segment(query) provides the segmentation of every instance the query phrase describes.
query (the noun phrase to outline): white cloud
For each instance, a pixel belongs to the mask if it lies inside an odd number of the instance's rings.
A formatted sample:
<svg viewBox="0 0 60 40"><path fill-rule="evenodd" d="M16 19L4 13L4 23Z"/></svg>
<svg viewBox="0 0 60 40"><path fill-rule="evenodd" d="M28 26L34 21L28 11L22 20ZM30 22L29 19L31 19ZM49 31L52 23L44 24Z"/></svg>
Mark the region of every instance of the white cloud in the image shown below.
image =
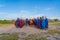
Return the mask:
<svg viewBox="0 0 60 40"><path fill-rule="evenodd" d="M45 16L47 15L45 15L41 13L38 14L34 12L33 13L29 11L25 10L21 10L20 13L15 13L11 14L13 13L9 14L11 13L6 13L0 12L0 19L17 19L18 17L21 18L25 19L26 18L35 18L43 16ZM51 19L57 18L58 17L54 17L50 16L50 18L48 15L47 17ZM36 14L33 14L34 13Z"/></svg>
<svg viewBox="0 0 60 40"><path fill-rule="evenodd" d="M60 21L60 17L52 16L47 18L52 19L59 19Z"/></svg>
<svg viewBox="0 0 60 40"><path fill-rule="evenodd" d="M4 13L0 12L0 16L1 18L0 19L15 19L19 17L20 18L29 18L30 16L30 12L29 12L25 10L21 10L20 13L12 13L14 14L10 13L12 14L8 13Z"/></svg>
<svg viewBox="0 0 60 40"><path fill-rule="evenodd" d="M45 15L41 13L37 14L39 13L35 13L35 11L31 12L25 10L21 10L19 15L20 15L24 18L34 18L43 16Z"/></svg>
<svg viewBox="0 0 60 40"><path fill-rule="evenodd" d="M15 19L19 17L20 18L24 18L22 19L29 18L34 18L39 17L44 15L42 14L31 14L33 13L26 10L21 10L20 13L16 13L12 14L8 13L0 13L0 15L3 15L1 16L0 16L1 18L0 19Z"/></svg>
<svg viewBox="0 0 60 40"><path fill-rule="evenodd" d="M21 10L20 13L21 16L25 18L30 18L34 16L35 14L34 15L35 11L31 12L26 10Z"/></svg>

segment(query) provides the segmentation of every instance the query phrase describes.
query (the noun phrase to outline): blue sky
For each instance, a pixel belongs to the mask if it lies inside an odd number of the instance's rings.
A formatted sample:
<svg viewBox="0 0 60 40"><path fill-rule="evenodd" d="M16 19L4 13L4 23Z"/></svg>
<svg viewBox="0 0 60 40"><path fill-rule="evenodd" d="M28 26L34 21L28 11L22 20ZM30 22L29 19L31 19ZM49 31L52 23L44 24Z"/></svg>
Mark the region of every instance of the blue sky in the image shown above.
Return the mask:
<svg viewBox="0 0 60 40"><path fill-rule="evenodd" d="M22 18L34 18L42 16L46 16L51 19L57 18L60 19L60 0L0 0L0 19L16 19L17 17Z"/></svg>

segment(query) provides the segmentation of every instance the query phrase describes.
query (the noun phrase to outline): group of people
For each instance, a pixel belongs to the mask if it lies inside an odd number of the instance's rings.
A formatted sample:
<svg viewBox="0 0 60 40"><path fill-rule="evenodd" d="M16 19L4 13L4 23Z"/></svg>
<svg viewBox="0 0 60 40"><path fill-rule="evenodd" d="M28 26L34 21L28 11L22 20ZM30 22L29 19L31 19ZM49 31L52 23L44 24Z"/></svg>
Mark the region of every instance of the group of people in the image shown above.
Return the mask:
<svg viewBox="0 0 60 40"><path fill-rule="evenodd" d="M38 16L37 19L25 19L25 20L17 18L17 19L14 24L16 24L14 25L18 28L21 28L25 25L32 26L30 25L34 25L36 28L41 29L48 29L48 18L47 20L46 16L43 16L39 18Z"/></svg>

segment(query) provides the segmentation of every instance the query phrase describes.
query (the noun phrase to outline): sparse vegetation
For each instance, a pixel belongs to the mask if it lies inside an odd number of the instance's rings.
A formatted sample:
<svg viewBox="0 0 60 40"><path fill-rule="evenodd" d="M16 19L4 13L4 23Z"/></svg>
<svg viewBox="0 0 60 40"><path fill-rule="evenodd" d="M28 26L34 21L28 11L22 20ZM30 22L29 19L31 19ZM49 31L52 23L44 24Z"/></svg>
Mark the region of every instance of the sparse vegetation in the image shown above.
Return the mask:
<svg viewBox="0 0 60 40"><path fill-rule="evenodd" d="M12 24L14 21L15 20L0 20L0 24Z"/></svg>
<svg viewBox="0 0 60 40"><path fill-rule="evenodd" d="M23 32L19 33L22 35L26 35L27 34Z"/></svg>
<svg viewBox="0 0 60 40"><path fill-rule="evenodd" d="M52 35L56 34L56 33L60 34L60 30L56 29L58 30L49 30L48 33Z"/></svg>
<svg viewBox="0 0 60 40"><path fill-rule="evenodd" d="M27 36L27 37L23 38L23 40L48 40L47 37L42 36L45 35L45 33L42 33L38 35L38 34L32 34ZM19 38L18 38L18 34L17 33L9 34L9 33L6 34L6 33L0 34L0 40L18 40ZM0 26L4 25L5 26L7 25L7 26L10 26L13 23L14 20L10 21L10 20L3 20L4 21L0 20ZM48 37L49 35L52 35L52 36L56 34L60 34L60 30L59 29L56 29L56 30L48 30L48 32L46 34L48 34ZM54 26L54 27L59 27L60 26L60 22L59 21L57 21L57 19L55 21L52 21L52 22L49 21L49 26L51 26L51 25L57 25L57 26ZM26 33L22 32L21 33L18 33L21 34L23 36L27 35ZM60 39L56 38L57 40L60 40ZM53 26L52 26L53 27Z"/></svg>
<svg viewBox="0 0 60 40"><path fill-rule="evenodd" d="M1 38L0 36L0 40L18 40L18 34L17 33L15 34L16 33L10 34L2 33L4 34L0 34Z"/></svg>
<svg viewBox="0 0 60 40"><path fill-rule="evenodd" d="M49 22L49 25L55 25L60 26L60 22L59 21L55 21L53 22Z"/></svg>
<svg viewBox="0 0 60 40"><path fill-rule="evenodd" d="M42 38L36 39L39 40L49 40L45 37L40 37Z"/></svg>
<svg viewBox="0 0 60 40"><path fill-rule="evenodd" d="M42 37L39 36L41 35L32 34L30 35L23 40L47 40L47 38L45 37L40 36Z"/></svg>

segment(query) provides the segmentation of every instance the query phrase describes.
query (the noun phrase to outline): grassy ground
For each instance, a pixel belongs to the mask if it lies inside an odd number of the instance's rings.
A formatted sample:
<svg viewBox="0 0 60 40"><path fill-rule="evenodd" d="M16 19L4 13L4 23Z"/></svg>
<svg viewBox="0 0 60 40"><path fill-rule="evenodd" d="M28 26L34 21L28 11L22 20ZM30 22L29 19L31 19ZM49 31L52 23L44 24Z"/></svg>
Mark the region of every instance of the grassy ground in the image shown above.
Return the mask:
<svg viewBox="0 0 60 40"><path fill-rule="evenodd" d="M39 35L39 36L35 34L32 34L28 36L23 40L47 40L47 38L45 37L43 37Z"/></svg>
<svg viewBox="0 0 60 40"><path fill-rule="evenodd" d="M2 27L5 26L3 27L14 25L12 24L0 24L0 27Z"/></svg>
<svg viewBox="0 0 60 40"><path fill-rule="evenodd" d="M60 29L58 30L59 29L55 30L49 30L48 33L52 35L56 34L56 33L60 34Z"/></svg>
<svg viewBox="0 0 60 40"><path fill-rule="evenodd" d="M55 25L60 26L60 22L49 22L49 25Z"/></svg>
<svg viewBox="0 0 60 40"><path fill-rule="evenodd" d="M59 35L60 35L60 29L55 29L55 30L48 30L48 32L45 33L45 32L39 34L37 33L37 34L30 34L30 35L28 35L27 37L23 38L23 40L48 40L48 36L50 39L54 39L54 40L56 39L56 40L60 40L60 38L59 38L60 36ZM9 34L9 33L6 34L6 33L0 34L0 40L18 40L19 39L19 36L18 36L19 34L18 33ZM53 22L53 23L52 22L49 22L49 26L51 26L51 25L58 25L53 27L58 27L59 26L60 27L60 22ZM9 26L10 25L10 26L14 24L0 24L0 27L2 27L2 26ZM24 35L25 36L26 34L25 33L20 33L22 36ZM57 33L58 35L57 37L55 37ZM33 32L35 31L32 30ZM27 31L26 29L25 31ZM52 38L51 38L52 35ZM59 36L59 37L58 36Z"/></svg>
<svg viewBox="0 0 60 40"><path fill-rule="evenodd" d="M49 38L51 39L55 38L56 40L60 40L60 38L55 37L56 34L59 34L60 36L60 31L58 30L48 30L48 32L42 32L39 34L31 34L24 38L21 39L24 40L50 40L47 38L52 36L54 38ZM11 33L13 34L6 33L0 34L0 40L18 40L19 36L17 35L20 34L23 36L23 35L27 35L26 34L22 32L23 33Z"/></svg>
<svg viewBox="0 0 60 40"><path fill-rule="evenodd" d="M49 22L49 25L59 25L60 27L60 22ZM2 26L6 26L13 25L15 24L0 24L0 28Z"/></svg>
<svg viewBox="0 0 60 40"><path fill-rule="evenodd" d="M0 40L18 40L18 34L16 33L10 34L6 33L2 33L4 34L0 34Z"/></svg>
<svg viewBox="0 0 60 40"><path fill-rule="evenodd" d="M43 32L41 34L32 34L27 36L24 40L60 40L60 36L57 36L57 35L60 35L60 30L49 30L48 32ZM58 34L56 35L56 34ZM48 39L48 38L50 38Z"/></svg>

